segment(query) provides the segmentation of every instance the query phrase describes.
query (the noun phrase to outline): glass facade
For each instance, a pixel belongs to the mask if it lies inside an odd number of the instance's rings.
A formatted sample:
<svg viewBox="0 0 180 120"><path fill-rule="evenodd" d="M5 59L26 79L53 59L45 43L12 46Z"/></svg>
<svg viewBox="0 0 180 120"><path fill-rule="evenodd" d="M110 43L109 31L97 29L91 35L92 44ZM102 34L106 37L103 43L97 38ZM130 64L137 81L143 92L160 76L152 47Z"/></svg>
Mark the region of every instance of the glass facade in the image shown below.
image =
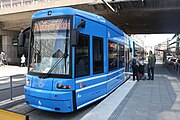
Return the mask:
<svg viewBox="0 0 180 120"><path fill-rule="evenodd" d="M168 45L169 43L168 48L169 52L174 54L175 55L180 55L180 34L176 34L170 41L169 39L169 41Z"/></svg>

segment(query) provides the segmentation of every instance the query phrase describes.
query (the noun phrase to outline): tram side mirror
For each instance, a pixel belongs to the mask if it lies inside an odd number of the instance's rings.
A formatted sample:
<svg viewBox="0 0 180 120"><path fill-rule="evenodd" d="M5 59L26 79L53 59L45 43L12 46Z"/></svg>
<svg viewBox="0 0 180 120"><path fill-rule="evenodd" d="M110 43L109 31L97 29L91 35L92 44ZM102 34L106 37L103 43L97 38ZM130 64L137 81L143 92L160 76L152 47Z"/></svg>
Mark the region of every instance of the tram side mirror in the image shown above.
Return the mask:
<svg viewBox="0 0 180 120"><path fill-rule="evenodd" d="M72 41L71 42L72 46L74 46L78 45L79 35L79 31L77 29L73 29L72 32Z"/></svg>
<svg viewBox="0 0 180 120"><path fill-rule="evenodd" d="M25 33L30 30L30 27L28 27L26 28L21 30L20 34L19 35L18 42L18 46L19 46L23 47L25 43L26 35Z"/></svg>
<svg viewBox="0 0 180 120"><path fill-rule="evenodd" d="M19 35L18 42L18 46L24 46L26 36L24 32L21 31Z"/></svg>

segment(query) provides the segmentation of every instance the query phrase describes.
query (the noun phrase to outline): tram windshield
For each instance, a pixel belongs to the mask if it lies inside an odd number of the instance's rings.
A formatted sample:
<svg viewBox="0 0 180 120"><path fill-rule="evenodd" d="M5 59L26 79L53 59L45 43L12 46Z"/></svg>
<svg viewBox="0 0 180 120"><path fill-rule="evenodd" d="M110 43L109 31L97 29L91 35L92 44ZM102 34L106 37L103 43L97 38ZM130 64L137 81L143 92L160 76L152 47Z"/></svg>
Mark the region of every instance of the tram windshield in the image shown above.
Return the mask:
<svg viewBox="0 0 180 120"><path fill-rule="evenodd" d="M57 19L49 19L34 21L32 27L32 38L31 43L30 68L30 72L43 73L57 74L68 75L69 73L69 66L70 38L70 18L59 18Z"/></svg>

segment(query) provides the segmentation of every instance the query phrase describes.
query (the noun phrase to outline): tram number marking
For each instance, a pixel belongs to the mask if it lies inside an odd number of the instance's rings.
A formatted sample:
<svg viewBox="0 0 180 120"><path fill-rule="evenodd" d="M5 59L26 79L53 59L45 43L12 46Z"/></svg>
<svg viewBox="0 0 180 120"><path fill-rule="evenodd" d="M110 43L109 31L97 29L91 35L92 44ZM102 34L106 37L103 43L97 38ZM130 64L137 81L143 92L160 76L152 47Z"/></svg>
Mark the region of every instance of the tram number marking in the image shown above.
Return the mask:
<svg viewBox="0 0 180 120"><path fill-rule="evenodd" d="M41 107L42 104L41 101L39 99L38 103Z"/></svg>
<svg viewBox="0 0 180 120"><path fill-rule="evenodd" d="M109 31L108 30L108 34L107 32L109 39L111 35Z"/></svg>
<svg viewBox="0 0 180 120"><path fill-rule="evenodd" d="M77 97L80 98L81 96L79 93Z"/></svg>

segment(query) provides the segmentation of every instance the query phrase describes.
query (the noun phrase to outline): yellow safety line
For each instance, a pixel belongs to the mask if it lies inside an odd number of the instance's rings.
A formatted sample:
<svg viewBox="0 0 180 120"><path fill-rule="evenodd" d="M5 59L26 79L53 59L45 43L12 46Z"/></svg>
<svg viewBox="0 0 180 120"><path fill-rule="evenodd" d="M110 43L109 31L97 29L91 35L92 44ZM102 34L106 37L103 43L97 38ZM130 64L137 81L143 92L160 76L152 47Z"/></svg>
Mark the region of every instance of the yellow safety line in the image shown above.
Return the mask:
<svg viewBox="0 0 180 120"><path fill-rule="evenodd" d="M26 120L27 117L24 115L23 115L16 113L4 110L0 109L0 120Z"/></svg>

